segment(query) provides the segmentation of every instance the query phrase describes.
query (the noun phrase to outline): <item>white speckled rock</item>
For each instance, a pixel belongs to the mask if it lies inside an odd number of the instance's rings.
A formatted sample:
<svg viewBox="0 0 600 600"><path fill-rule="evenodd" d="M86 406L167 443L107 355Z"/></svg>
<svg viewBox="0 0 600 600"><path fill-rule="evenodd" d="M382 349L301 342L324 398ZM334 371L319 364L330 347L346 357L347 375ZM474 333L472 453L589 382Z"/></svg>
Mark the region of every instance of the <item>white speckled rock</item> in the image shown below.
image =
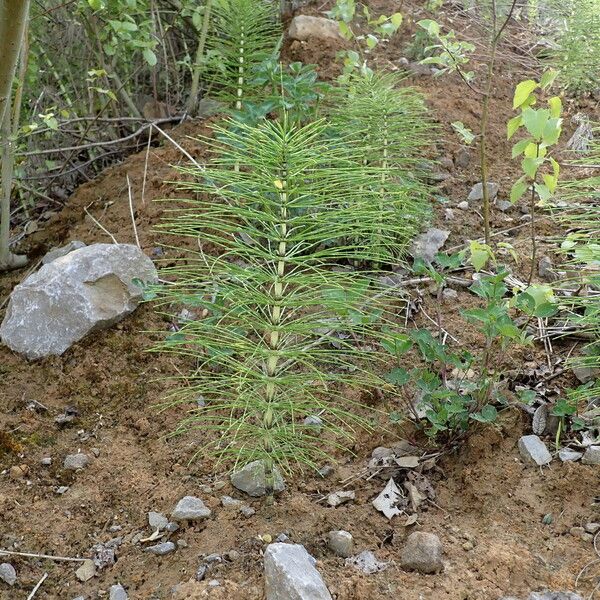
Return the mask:
<svg viewBox="0 0 600 600"><path fill-rule="evenodd" d="M15 570L13 566L9 563L2 563L0 566L0 579L10 586L12 586L16 583L17 579L17 575Z"/></svg>
<svg viewBox="0 0 600 600"><path fill-rule="evenodd" d="M552 459L551 455L543 441L536 435L528 435L520 437L518 444L519 451L524 461L530 464L534 464L540 466L545 465L550 463Z"/></svg>
<svg viewBox="0 0 600 600"><path fill-rule="evenodd" d="M176 506L171 515L171 519L174 521L197 520L208 518L211 514L211 510L207 508L201 499L191 496L186 496L179 501Z"/></svg>
<svg viewBox="0 0 600 600"><path fill-rule="evenodd" d="M14 288L0 330L0 337L7 346L31 359L52 355L61 355L73 344L94 330L108 328L135 310L142 298L142 290L132 282L136 279L146 282L156 282L157 272L152 262L137 246L124 244L94 244L68 253L43 266Z"/></svg>
<svg viewBox="0 0 600 600"><path fill-rule="evenodd" d="M315 567L315 560L302 545L281 543L274 543L267 546L264 557L266 600L333 600L321 576Z"/></svg>
<svg viewBox="0 0 600 600"><path fill-rule="evenodd" d="M328 40L326 39L341 41L344 39L341 35L338 22L327 18L302 15L298 15L292 19L288 33L289 37L294 40L304 41L313 38Z"/></svg>

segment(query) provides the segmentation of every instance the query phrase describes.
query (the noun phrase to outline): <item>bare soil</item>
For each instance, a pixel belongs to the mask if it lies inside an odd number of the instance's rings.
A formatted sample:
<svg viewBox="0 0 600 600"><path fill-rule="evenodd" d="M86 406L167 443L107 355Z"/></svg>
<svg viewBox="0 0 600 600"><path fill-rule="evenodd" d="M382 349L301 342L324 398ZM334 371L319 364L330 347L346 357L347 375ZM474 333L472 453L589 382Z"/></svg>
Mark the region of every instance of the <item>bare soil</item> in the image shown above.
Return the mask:
<svg viewBox="0 0 600 600"><path fill-rule="evenodd" d="M569 532L571 528L600 519L600 506L593 501L600 492L599 468L556 461L543 470L522 465L516 446L519 435L530 432L529 418L516 409L503 411L498 427L480 427L457 449L440 457L431 469L423 472L435 489L435 498L422 506L417 523L406 528L401 518L389 522L370 505L387 481L385 473L369 479L361 475L373 449L412 434L406 430L372 436L361 435L354 446L355 456L339 455L335 471L325 479L308 472L293 478L270 511L261 501L245 498L231 486L226 471L201 458L188 462L206 434L201 431L183 437L169 438L186 407L159 412L156 407L171 384L167 378L191 367L182 359L146 352L170 323L147 304L113 329L90 335L61 356L30 362L0 346L0 548L67 557L89 557L92 545L122 535L117 562L83 584L74 575L79 564L32 558L8 557L18 571L18 583L10 589L0 582L0 599L25 599L45 571L50 575L35 596L40 599L103 598L111 584L122 582L132 600L202 598L256 600L263 598L261 536L285 534L313 554L335 599L342 600L407 599L495 600L507 595L526 597L532 589L574 590L577 574L596 557L592 544ZM21 248L36 262L48 249L75 239L89 243L111 241L89 216L88 212L120 242L134 243L128 200L127 174L132 182L137 228L143 250L157 258L159 244L173 242L154 230L166 206L158 198L174 203L180 194L172 183L182 176L173 168L186 162L180 151L168 142L150 148L147 169L145 152L133 156L78 189L60 212L41 223L38 231L24 238ZM504 199L517 172L505 134L514 86L530 72L516 37L511 37L503 46L495 86L489 144L492 179L498 182ZM449 123L458 119L476 130L480 101L468 93L457 77L410 76L405 83L422 88L439 127L438 156L454 158L461 149ZM170 537L188 544L164 558L145 553L132 539L139 533L150 535L146 514L150 509L168 514L183 495L199 495L214 512L203 525L183 527ZM462 244L481 232L481 215L455 208L478 180L476 149L471 149L469 165L453 169L439 188L444 202L434 202L435 225L452 230L447 248ZM398 566L404 538L415 529L437 533L445 546L445 570L438 575L407 573ZM352 532L358 551L369 549L391 565L384 571L367 577L327 550L326 533L335 528ZM324 79L336 76L335 45L286 43L285 59L317 64ZM374 63L391 69L404 54L416 21L427 13L405 2L401 10L408 17L401 34L376 52ZM478 303L468 291L460 289L458 301L443 306L444 327L467 348L476 348L481 341L464 323L458 310ZM209 133L206 122L187 122L169 132L198 161L207 160L204 143L190 136ZM546 356L538 349L520 349L497 359L507 375L542 363ZM506 236L522 259L515 272L526 280L530 247L528 227L520 227ZM193 581L202 554L238 552L212 568L204 582ZM62 469L63 457L80 450L95 458L85 470L74 473ZM223 493L240 498L257 509L250 519L219 505ZM356 490L356 500L337 508L327 507L322 496L342 488ZM506 213L493 210L495 232L520 225L519 206ZM540 255L552 253L551 237L560 233L547 217L542 217L537 228L544 239ZM580 577L578 590L585 598L595 587L600 570L593 565ZM600 118L597 104L567 101L566 140L572 130L568 117L582 109ZM446 11L449 25L477 40L480 33L450 9ZM25 272L0 276L0 299L5 299ZM374 0L369 3L375 13L398 10L397 1ZM426 289L419 292L426 312L435 313L435 299ZM77 414L73 422L61 427L54 420L68 408ZM572 351L572 341L555 344L555 358ZM552 382L560 390L574 382L567 373ZM166 249L161 259L165 265L184 250ZM15 479L9 469L24 464L26 473ZM454 220L444 220L445 207L454 208ZM39 464L42 457L52 457L51 467ZM148 177L143 203L141 195L145 171ZM47 410L30 408L32 400L41 403ZM318 15L319 1L306 11ZM65 494L57 494L59 486L69 486ZM422 314L417 317L421 325L428 323ZM218 578L219 588L208 584ZM387 407L398 400L385 399Z"/></svg>

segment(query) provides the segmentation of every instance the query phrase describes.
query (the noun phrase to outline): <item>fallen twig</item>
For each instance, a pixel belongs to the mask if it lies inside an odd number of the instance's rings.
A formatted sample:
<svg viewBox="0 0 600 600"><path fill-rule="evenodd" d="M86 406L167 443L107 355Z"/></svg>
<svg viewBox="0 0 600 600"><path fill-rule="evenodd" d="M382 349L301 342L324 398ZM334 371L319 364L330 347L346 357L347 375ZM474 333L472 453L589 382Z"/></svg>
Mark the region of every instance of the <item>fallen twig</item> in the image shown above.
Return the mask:
<svg viewBox="0 0 600 600"><path fill-rule="evenodd" d="M42 554L22 552L13 551L9 551L0 549L0 554L19 556L23 557L36 558L47 559L62 562L83 562L88 559L69 557L55 556Z"/></svg>
<svg viewBox="0 0 600 600"><path fill-rule="evenodd" d="M35 595L38 590L42 584L48 576L48 572L45 572L41 579L38 582L29 595L28 594L27 600L31 600Z"/></svg>

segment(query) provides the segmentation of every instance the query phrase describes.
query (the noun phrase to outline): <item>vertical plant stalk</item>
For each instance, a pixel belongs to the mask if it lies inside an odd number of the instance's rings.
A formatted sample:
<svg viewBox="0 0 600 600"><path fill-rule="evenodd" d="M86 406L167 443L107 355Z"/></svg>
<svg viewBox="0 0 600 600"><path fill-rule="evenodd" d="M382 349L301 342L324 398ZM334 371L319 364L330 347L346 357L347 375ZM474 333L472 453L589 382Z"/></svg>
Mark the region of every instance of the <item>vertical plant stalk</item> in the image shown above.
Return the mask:
<svg viewBox="0 0 600 600"><path fill-rule="evenodd" d="M238 78L237 96L236 105L236 110L242 110L242 101L245 82L245 59L244 55L245 49L245 29L242 25L241 32L239 53Z"/></svg>
<svg viewBox="0 0 600 600"><path fill-rule="evenodd" d="M29 15L29 0L4 0L0 5L0 78L0 123L1 171L0 236L0 270L18 268L23 266L28 262L26 257L11 253L9 246L10 236L10 205L12 188L14 164L14 145L11 122L11 104L12 86L19 57L26 62L26 58L21 52Z"/></svg>
<svg viewBox="0 0 600 600"><path fill-rule="evenodd" d="M528 286L530 286L532 282L535 269L537 254L536 229L535 220L535 179L531 185L530 207L531 221L531 227L530 231L532 248L531 253L531 266L528 281ZM535 159L539 158L540 143L536 143L536 154Z"/></svg>
<svg viewBox="0 0 600 600"><path fill-rule="evenodd" d="M487 129L489 121L489 109L494 73L497 51L500 39L513 14L517 0L513 0L508 14L501 27L497 30L497 7L496 0L492 0L492 17L493 25L492 32L491 53L488 65L486 87L483 97L482 108L482 112L480 124L480 168L482 184L483 204L484 236L485 245L490 245L491 240L490 221L490 200L488 186L488 176L487 151L486 145L487 141Z"/></svg>
<svg viewBox="0 0 600 600"><path fill-rule="evenodd" d="M272 286L273 302L270 313L271 330L268 334L268 340L270 351L266 366L266 373L269 380L266 387L267 409L263 418L264 436L264 448L266 456L264 465L265 476L266 504L271 505L274 501L274 478L275 478L272 441L270 435L270 430L273 426L273 418L274 414L271 405L276 401L276 386L275 381L278 374L279 364L278 351L281 340L279 329L282 317L282 311L281 302L283 298L287 248L288 222L288 188L287 155L284 147L281 177L279 181L281 189L278 193L280 206L280 222L277 227L280 236L278 242L276 272Z"/></svg>
<svg viewBox="0 0 600 600"><path fill-rule="evenodd" d="M187 114L193 114L197 108L198 100L200 76L203 69L205 58L204 58L206 43L210 22L212 6L212 0L206 0L201 31L196 51L194 68L192 78L190 93L186 110Z"/></svg>

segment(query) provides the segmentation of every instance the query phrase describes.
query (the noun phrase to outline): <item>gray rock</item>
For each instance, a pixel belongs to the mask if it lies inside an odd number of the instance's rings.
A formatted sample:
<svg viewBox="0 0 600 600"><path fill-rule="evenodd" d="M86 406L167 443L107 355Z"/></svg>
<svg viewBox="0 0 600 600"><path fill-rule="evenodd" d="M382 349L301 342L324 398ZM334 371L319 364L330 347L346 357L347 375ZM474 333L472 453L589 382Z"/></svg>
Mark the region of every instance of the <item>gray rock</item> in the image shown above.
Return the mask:
<svg viewBox="0 0 600 600"><path fill-rule="evenodd" d="M124 588L121 584L111 585L109 592L109 600L128 600L128 596Z"/></svg>
<svg viewBox="0 0 600 600"><path fill-rule="evenodd" d="M552 261L549 256L544 256L540 258L538 265L538 273L541 278L545 280L550 282L554 281L558 279L558 275L554 270Z"/></svg>
<svg viewBox="0 0 600 600"><path fill-rule="evenodd" d="M337 21L321 17L317 17L304 15L298 15L292 19L288 32L289 38L293 40L305 41L311 38L315 38L323 40L332 40L341 41L344 39L340 32L339 25Z"/></svg>
<svg viewBox="0 0 600 600"><path fill-rule="evenodd" d="M171 519L174 521L193 520L198 520L207 518L211 516L211 510L204 505L203 501L196 497L190 496L186 496L179 501L176 506L171 515Z"/></svg>
<svg viewBox="0 0 600 600"><path fill-rule="evenodd" d="M446 208L444 211L444 218L449 221L454 219L455 215L454 216L454 211L450 208Z"/></svg>
<svg viewBox="0 0 600 600"><path fill-rule="evenodd" d="M583 455L583 453L572 450L568 448L564 448L559 451L559 457L562 462L573 462L579 460Z"/></svg>
<svg viewBox="0 0 600 600"><path fill-rule="evenodd" d="M148 514L148 523L150 527L154 530L159 529L157 530L162 530L168 527L169 521L167 517L161 513L150 511Z"/></svg>
<svg viewBox="0 0 600 600"><path fill-rule="evenodd" d="M600 446L589 446L586 450L581 461L582 464L593 465L600 465Z"/></svg>
<svg viewBox="0 0 600 600"><path fill-rule="evenodd" d="M221 497L221 505L226 508L239 508L243 504L242 501L235 499L230 496L225 495Z"/></svg>
<svg viewBox="0 0 600 600"><path fill-rule="evenodd" d="M85 468L90 462L90 458L85 454L81 453L76 454L68 455L64 458L63 467L68 470L80 470Z"/></svg>
<svg viewBox="0 0 600 600"><path fill-rule="evenodd" d="M593 127L588 116L583 113L577 113L571 120L573 123L579 125L567 143L566 147L576 152L585 153L589 151L590 144L593 140L594 136Z"/></svg>
<svg viewBox="0 0 600 600"><path fill-rule="evenodd" d="M411 254L414 258L420 258L425 261L430 263L434 260L435 256L444 245L450 233L449 231L435 228L431 228L426 232L418 236L413 243Z"/></svg>
<svg viewBox="0 0 600 600"><path fill-rule="evenodd" d="M0 579L6 583L10 586L12 586L16 583L17 579L17 575L15 570L13 566L9 563L2 563L0 566Z"/></svg>
<svg viewBox="0 0 600 600"><path fill-rule="evenodd" d="M256 513L255 509L247 505L244 505L240 507L240 511L243 515L244 517L248 518L252 516Z"/></svg>
<svg viewBox="0 0 600 600"><path fill-rule="evenodd" d="M74 598L72 599L74 600L85 600L87 599L83 596L78 596Z"/></svg>
<svg viewBox="0 0 600 600"><path fill-rule="evenodd" d="M52 463L52 458L50 457L44 457L40 460L40 464L43 466L50 466Z"/></svg>
<svg viewBox="0 0 600 600"><path fill-rule="evenodd" d="M295 544L274 543L268 545L265 551L264 561L266 600L333 600L321 576L315 567L316 560L308 554L304 546Z"/></svg>
<svg viewBox="0 0 600 600"><path fill-rule="evenodd" d="M445 288L442 292L442 298L446 301L453 301L457 299L458 297L458 292L455 290L451 288Z"/></svg>
<svg viewBox="0 0 600 600"><path fill-rule="evenodd" d="M145 551L153 554L161 556L169 554L176 550L176 546L173 542L165 542L161 543L145 548Z"/></svg>
<svg viewBox="0 0 600 600"><path fill-rule="evenodd" d="M209 568L210 567L206 564L202 564L196 569L195 580L199 582L203 581Z"/></svg>
<svg viewBox="0 0 600 600"><path fill-rule="evenodd" d="M458 152L455 158L455 166L458 168L465 168L469 166L471 159L471 153L465 148L461 148Z"/></svg>
<svg viewBox="0 0 600 600"><path fill-rule="evenodd" d="M532 592L528 598L528 600L583 600L581 596L575 593L569 592Z"/></svg>
<svg viewBox="0 0 600 600"><path fill-rule="evenodd" d="M404 569L413 570L424 574L437 573L443 570L442 556L443 552L442 544L437 535L431 533L421 532L413 532L407 539L401 555L401 565Z"/></svg>
<svg viewBox="0 0 600 600"><path fill-rule="evenodd" d="M584 384L589 382L599 377L600 377L600 369L590 366L577 366L573 368L573 373L580 383Z"/></svg>
<svg viewBox="0 0 600 600"><path fill-rule="evenodd" d="M353 551L354 545L353 537L349 532L342 530L337 530L328 532L328 546L334 553L343 558L347 558L351 556Z"/></svg>
<svg viewBox="0 0 600 600"><path fill-rule="evenodd" d="M86 247L86 244L80 241L75 240L70 242L64 246L53 249L46 253L42 259L42 264L46 265L61 257L66 255L73 251L81 248Z"/></svg>
<svg viewBox="0 0 600 600"><path fill-rule="evenodd" d="M355 491L351 490L342 491L338 491L328 495L327 500L328 505L334 508L343 504L351 501L355 499Z"/></svg>
<svg viewBox="0 0 600 600"><path fill-rule="evenodd" d="M600 531L600 523L596 522L590 522L585 524L584 528L586 532L593 535Z"/></svg>
<svg viewBox="0 0 600 600"><path fill-rule="evenodd" d="M303 424L307 427L311 428L317 434L321 432L323 425L323 421L319 416L313 415L309 415L304 419Z"/></svg>
<svg viewBox="0 0 600 600"><path fill-rule="evenodd" d="M178 523L172 522L168 522L165 528L167 532L172 533L176 532L179 528L179 527Z"/></svg>
<svg viewBox="0 0 600 600"><path fill-rule="evenodd" d="M389 566L389 563L379 561L372 551L366 550L353 557L347 558L345 562L347 566L352 566L357 569L368 575L384 570Z"/></svg>
<svg viewBox="0 0 600 600"><path fill-rule="evenodd" d="M505 200L500 200L496 199L495 204L496 208L502 212L506 212L511 209L514 205L510 202Z"/></svg>
<svg viewBox="0 0 600 600"><path fill-rule="evenodd" d="M31 359L35 359L50 355L61 355L73 344L92 331L107 328L135 310L142 298L142 289L133 283L136 278L148 282L155 282L158 275L152 262L137 246L122 244L95 244L71 252L43 266L13 289L5 316L0 329L0 337L7 346Z"/></svg>
<svg viewBox="0 0 600 600"><path fill-rule="evenodd" d="M466 201L462 201L457 204L457 208L460 210L461 210L465 211L469 209L469 203Z"/></svg>
<svg viewBox="0 0 600 600"><path fill-rule="evenodd" d="M95 576L96 572L96 567L93 560L86 559L76 571L76 575L80 582L84 582L88 581Z"/></svg>
<svg viewBox="0 0 600 600"><path fill-rule="evenodd" d="M526 435L528 436L523 436L519 439L518 446L521 456L526 463L533 464L540 466L551 463L552 457L545 444L537 435Z"/></svg>
<svg viewBox="0 0 600 600"><path fill-rule="evenodd" d="M251 496L258 497L266 494L265 471L264 462L261 460L257 460L246 465L238 471L234 472L231 476L231 482L233 486ZM274 469L274 490L276 493L284 490L285 486L283 478L279 470L276 466Z"/></svg>
<svg viewBox="0 0 600 600"><path fill-rule="evenodd" d="M467 198L468 201L477 201L483 199L483 184L480 182L473 186L473 187ZM492 182L487 182L488 193L490 201L494 201L498 193L499 189L499 185Z"/></svg>

